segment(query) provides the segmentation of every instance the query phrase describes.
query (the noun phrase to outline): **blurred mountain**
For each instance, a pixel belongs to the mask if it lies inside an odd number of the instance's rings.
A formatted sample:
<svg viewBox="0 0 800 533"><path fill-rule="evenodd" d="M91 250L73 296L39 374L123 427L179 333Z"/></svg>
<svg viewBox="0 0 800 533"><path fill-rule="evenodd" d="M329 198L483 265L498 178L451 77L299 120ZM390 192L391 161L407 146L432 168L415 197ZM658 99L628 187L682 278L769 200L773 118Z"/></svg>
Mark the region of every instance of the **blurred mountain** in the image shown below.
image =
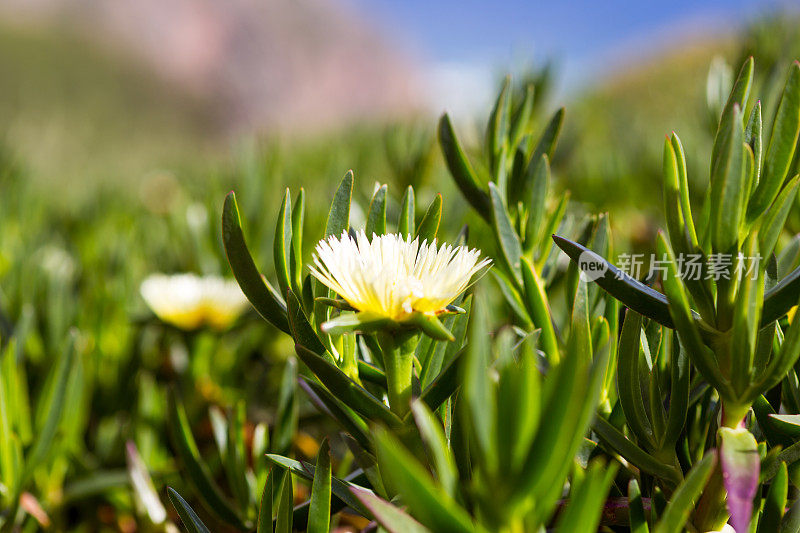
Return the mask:
<svg viewBox="0 0 800 533"><path fill-rule="evenodd" d="M419 106L415 68L411 61L384 39L372 25L342 3L331 0L137 0L133 2L110 2L102 0L5 0L0 3L0 18L8 21L72 30L107 48L128 53L195 98L210 103L221 127L233 134L277 128L295 131L318 130L365 118L392 118L403 115Z"/></svg>

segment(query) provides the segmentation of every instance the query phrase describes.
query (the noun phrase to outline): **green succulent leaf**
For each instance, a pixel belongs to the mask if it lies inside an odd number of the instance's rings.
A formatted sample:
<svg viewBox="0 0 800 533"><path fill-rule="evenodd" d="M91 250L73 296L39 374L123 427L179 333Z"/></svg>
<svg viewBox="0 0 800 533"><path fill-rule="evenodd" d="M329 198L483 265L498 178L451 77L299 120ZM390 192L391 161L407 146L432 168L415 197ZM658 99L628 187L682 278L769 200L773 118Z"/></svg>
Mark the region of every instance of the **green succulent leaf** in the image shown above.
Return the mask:
<svg viewBox="0 0 800 533"><path fill-rule="evenodd" d="M600 521L605 500L617 470L616 465L606 467L598 461L593 461L585 473L585 477L577 484L572 486L570 493L570 498L566 509L560 516L556 526L556 531L567 533L582 531L596 531Z"/></svg>
<svg viewBox="0 0 800 533"><path fill-rule="evenodd" d="M649 533L649 527L645 515L645 511L640 489L637 480L634 478L628 482L628 502L631 533Z"/></svg>
<svg viewBox="0 0 800 533"><path fill-rule="evenodd" d="M325 238L332 235L337 237L349 229L349 224L350 208L353 189L354 178L352 170L348 170L341 181L336 191L328 214L325 231Z"/></svg>
<svg viewBox="0 0 800 533"><path fill-rule="evenodd" d="M402 423L399 418L386 407L383 403L354 381L332 363L301 345L297 344L295 348L299 357L329 390L349 407L367 419L373 421L380 421L392 427L401 427Z"/></svg>
<svg viewBox="0 0 800 533"><path fill-rule="evenodd" d="M725 143L729 142L728 136L733 130L734 124L737 119L741 122L741 115L737 112L738 117L734 117L734 107L740 110L745 109L753 77L754 63L752 56L744 61L721 115L714 141L712 152L711 162L712 176L715 169L724 157L721 153Z"/></svg>
<svg viewBox="0 0 800 533"><path fill-rule="evenodd" d="M456 184L466 199L481 216L487 221L491 221L491 202L489 197L478 182L477 176L460 145L454 131L449 115L443 114L439 122L439 141L448 168Z"/></svg>
<svg viewBox="0 0 800 533"><path fill-rule="evenodd" d="M431 244L436 238L440 223L442 211L442 198L441 194L437 194L434 198L416 230L415 237L421 241L426 241Z"/></svg>
<svg viewBox="0 0 800 533"><path fill-rule="evenodd" d="M372 332L380 330L392 325L393 321L389 318L383 315L367 311L352 313L349 312L343 313L334 318L329 320L322 324L321 329L324 333L331 335L340 335L350 333L355 331L364 332Z"/></svg>
<svg viewBox="0 0 800 533"><path fill-rule="evenodd" d="M662 294L638 281L621 271L615 266L587 248L579 244L553 234L553 240L570 258L574 263L579 263L582 254L588 254L583 257L591 257L593 261L601 263L605 266L605 271L597 278L595 272L590 273L594 281L609 294L631 309L669 328L675 327L670 314L667 298Z"/></svg>
<svg viewBox="0 0 800 533"><path fill-rule="evenodd" d="M514 228L503 200L502 194L494 184L490 182L489 187L491 197L492 207L493 230L500 246L503 261L508 271L519 284L520 270L520 260L522 253L519 238Z"/></svg>
<svg viewBox="0 0 800 533"><path fill-rule="evenodd" d="M278 503L278 510L275 522L275 533L292 533L293 529L293 505L294 501L293 480L291 474L287 473L284 479L281 490L280 499Z"/></svg>
<svg viewBox="0 0 800 533"><path fill-rule="evenodd" d="M299 377L299 385L308 395L320 411L328 415L335 421L363 448L370 449L371 443L368 426L355 411L346 405L321 384L305 377Z"/></svg>
<svg viewBox="0 0 800 533"><path fill-rule="evenodd" d="M717 461L715 450L711 450L694 466L685 479L673 494L653 532L656 533L679 533L684 530L684 526L695 504L712 474Z"/></svg>
<svg viewBox="0 0 800 533"><path fill-rule="evenodd" d="M603 443L638 468L650 474L666 480L673 484L681 482L681 474L675 468L665 464L643 450L627 438L609 422L601 417L597 417L592 424L592 429L596 432Z"/></svg>
<svg viewBox="0 0 800 533"><path fill-rule="evenodd" d="M253 306L263 318L285 333L290 334L288 322L286 315L286 306L282 299L259 272L246 245L242 231L239 212L234 193L230 192L226 197L223 212L222 225L224 246L233 273L243 292Z"/></svg>
<svg viewBox="0 0 800 533"><path fill-rule="evenodd" d="M787 183L763 218L759 232L759 252L762 257L771 257L792 207L797 197L798 186L800 186L800 175L796 175Z"/></svg>
<svg viewBox="0 0 800 533"><path fill-rule="evenodd" d="M372 513L380 524L390 533L430 533L431 530L425 527L401 509L390 503L380 498L370 491L364 489L352 488L354 494Z"/></svg>
<svg viewBox="0 0 800 533"><path fill-rule="evenodd" d="M285 469L273 467L269 469L262 494L259 509L257 524L257 533L273 533L273 508L276 495L280 493L286 474Z"/></svg>
<svg viewBox="0 0 800 533"><path fill-rule="evenodd" d="M382 473L388 480L390 485L396 489L403 501L409 508L417 520L430 529L436 531L462 532L466 533L475 531L475 527L470 517L455 501L451 499L441 487L437 486L427 471L388 431L380 429L375 434L379 465Z"/></svg>
<svg viewBox="0 0 800 533"><path fill-rule="evenodd" d="M736 247L740 229L744 218L746 185L744 135L741 117L742 113L740 106L736 103L731 110L730 132L722 132L722 142L718 149L716 164L712 167L710 191L710 217L712 250L726 254Z"/></svg>
<svg viewBox="0 0 800 533"><path fill-rule="evenodd" d="M413 187L409 186L406 190L402 199L398 225L398 231L404 238L415 235L415 195Z"/></svg>
<svg viewBox="0 0 800 533"><path fill-rule="evenodd" d="M772 132L766 150L762 177L751 198L748 206L747 219L752 222L764 212L778 194L789 171L794 155L800 130L800 63L795 61L790 70L773 125Z"/></svg>
<svg viewBox="0 0 800 533"><path fill-rule="evenodd" d="M326 437L321 444L318 452L312 486L311 499L307 529L307 533L328 533L330 525L331 497L331 469L330 446Z"/></svg>
<svg viewBox="0 0 800 533"><path fill-rule="evenodd" d="M534 326L541 329L540 340L541 345L550 360L557 363L560 358L560 353L558 341L552 321L550 308L544 284L535 269L526 258L521 259L521 270L525 300L525 305Z"/></svg>
<svg viewBox="0 0 800 533"><path fill-rule="evenodd" d="M641 315L630 309L626 311L620 338L618 357L617 379L619 398L628 426L639 441L654 448L655 446L654 434L644 404L640 381L639 359L640 355L640 342L642 319Z"/></svg>
<svg viewBox="0 0 800 533"><path fill-rule="evenodd" d="M221 520L239 529L247 529L247 526L231 503L226 500L201 458L185 412L176 395L172 394L169 401L170 417L170 428L173 434L179 456L185 467L185 471L196 490L198 495L209 510Z"/></svg>
<svg viewBox="0 0 800 533"><path fill-rule="evenodd" d="M366 221L365 232L368 238L371 238L373 234L382 235L386 233L387 189L387 185L381 185L374 194L371 201Z"/></svg>
<svg viewBox="0 0 800 533"><path fill-rule="evenodd" d="M411 406L413 415L421 436L432 459L438 480L448 495L456 497L458 478L458 472L441 423L423 401L416 400Z"/></svg>
<svg viewBox="0 0 800 533"><path fill-rule="evenodd" d="M773 479L765 498L762 512L758 524L757 533L767 533L778 531L786 509L788 488L788 475L786 463L781 462L777 475Z"/></svg>
<svg viewBox="0 0 800 533"><path fill-rule="evenodd" d="M780 318L786 314L792 306L796 306L800 297L800 266L791 272L773 287L765 291L761 323L762 327Z"/></svg>
<svg viewBox="0 0 800 533"><path fill-rule="evenodd" d="M287 187L281 205L275 231L275 236L273 248L273 255L276 272L279 284L281 290L281 294L285 294L289 289L293 287L291 280L290 267L292 252L292 218L291 197L289 189Z"/></svg>
<svg viewBox="0 0 800 533"><path fill-rule="evenodd" d="M172 488L168 486L167 490L169 499L173 505L187 530L191 533L210 533L210 531L187 502Z"/></svg>
<svg viewBox="0 0 800 533"><path fill-rule="evenodd" d="M361 487L349 481L335 477L331 477L331 493L356 512L367 518L372 518L371 514L360 502L353 494L352 489ZM316 470L315 466L308 463L298 461L278 455L268 454L267 459L279 468L287 470L287 478L289 478L288 472L313 483Z"/></svg>

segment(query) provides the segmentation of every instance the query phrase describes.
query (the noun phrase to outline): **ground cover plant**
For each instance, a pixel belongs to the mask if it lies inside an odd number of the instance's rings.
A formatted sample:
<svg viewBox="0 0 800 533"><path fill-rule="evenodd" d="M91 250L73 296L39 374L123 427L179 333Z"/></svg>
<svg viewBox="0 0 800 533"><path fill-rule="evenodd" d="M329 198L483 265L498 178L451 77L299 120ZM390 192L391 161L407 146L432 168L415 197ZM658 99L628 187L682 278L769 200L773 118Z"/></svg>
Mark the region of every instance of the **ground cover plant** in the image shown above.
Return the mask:
<svg viewBox="0 0 800 533"><path fill-rule="evenodd" d="M746 49L764 59L743 56L736 74L718 60L710 65L703 103L703 130L667 132L655 161L651 149L625 163L645 175L658 168L641 209L658 209L652 240L628 228L629 210L602 212L572 196L569 169L592 162L568 124L586 120L546 101L549 71L503 80L479 135L469 135L470 125L444 113L437 121L354 131L335 148L289 148L279 143L245 148L234 171L223 167L199 186L166 172L150 173L141 185L138 204L107 192L101 202L83 202L79 213L51 208L12 149L0 149L0 494L0 531L508 531L726 531L749 532L800 531L800 362L800 323L794 317L800 297L800 238L796 237L800 116L800 66L762 43L771 38L756 26ZM289 185L276 197L275 181Z"/></svg>

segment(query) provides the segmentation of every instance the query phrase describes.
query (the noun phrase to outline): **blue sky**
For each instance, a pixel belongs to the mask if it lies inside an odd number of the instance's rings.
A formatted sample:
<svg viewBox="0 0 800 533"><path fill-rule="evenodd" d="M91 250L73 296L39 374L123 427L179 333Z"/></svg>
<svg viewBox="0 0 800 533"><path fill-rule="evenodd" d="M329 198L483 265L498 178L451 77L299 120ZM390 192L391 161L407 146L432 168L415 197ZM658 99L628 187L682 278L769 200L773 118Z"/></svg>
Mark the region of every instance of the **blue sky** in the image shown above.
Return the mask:
<svg viewBox="0 0 800 533"><path fill-rule="evenodd" d="M597 71L597 65L619 62L653 51L675 39L685 38L689 33L721 32L741 24L751 17L776 6L790 6L790 0L711 0L627 1L613 0L545 1L411 0L352 0L359 10L377 21L390 40L401 45L422 65L430 82L444 90L448 84L461 83L470 88L464 94L478 99L476 92L488 90L479 86L478 77L523 64L531 58L552 58L557 59L565 87L573 86Z"/></svg>

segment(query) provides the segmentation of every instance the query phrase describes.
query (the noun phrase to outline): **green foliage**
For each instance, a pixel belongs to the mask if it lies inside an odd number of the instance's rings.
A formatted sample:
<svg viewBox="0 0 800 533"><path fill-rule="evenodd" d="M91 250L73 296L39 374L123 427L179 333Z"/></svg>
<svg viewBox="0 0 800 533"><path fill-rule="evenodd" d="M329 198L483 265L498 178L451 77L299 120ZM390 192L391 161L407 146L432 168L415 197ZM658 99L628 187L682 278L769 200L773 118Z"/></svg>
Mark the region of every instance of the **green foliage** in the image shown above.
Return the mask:
<svg viewBox="0 0 800 533"><path fill-rule="evenodd" d="M681 109L695 109L673 74L675 96L664 101L681 132L656 143L657 126L647 124L649 137L628 110L603 123L596 94L576 103L569 113L547 107L548 70L518 82L505 78L481 135L443 114L437 132L421 123L375 132L354 130L340 143L263 144L243 153L239 166L204 181L160 177L168 189L138 202L109 195L72 214L55 210L27 181L27 169L0 148L0 281L0 531L102 530L134 523L142 531L324 531L375 521L386 531L709 531L730 523L746 531L796 531L800 513L793 485L800 481L800 324L791 309L800 301L800 240L796 239L800 116L800 68L768 46L746 59L736 78L723 61L715 62L706 87L709 122L684 128ZM493 261L489 281L478 272L452 304L434 314L413 312L396 319L356 308L310 275L311 249L321 238L363 230L370 236L392 234L478 248ZM229 268L251 306L226 329L184 331L145 312L135 293L142 278L156 270L227 274ZM642 211L661 204L664 231L630 245L628 212L588 213L564 188L599 205L609 205L609 182L584 183L610 170L630 176L663 176L663 195L636 193ZM752 275L715 279L704 266L699 280L679 277L686 254L697 254L704 263L723 254L764 257ZM612 265L620 253L639 249L657 252L650 275L638 280ZM388 184L364 182L355 175L394 176ZM589 258L605 269L599 276L578 267Z"/></svg>

